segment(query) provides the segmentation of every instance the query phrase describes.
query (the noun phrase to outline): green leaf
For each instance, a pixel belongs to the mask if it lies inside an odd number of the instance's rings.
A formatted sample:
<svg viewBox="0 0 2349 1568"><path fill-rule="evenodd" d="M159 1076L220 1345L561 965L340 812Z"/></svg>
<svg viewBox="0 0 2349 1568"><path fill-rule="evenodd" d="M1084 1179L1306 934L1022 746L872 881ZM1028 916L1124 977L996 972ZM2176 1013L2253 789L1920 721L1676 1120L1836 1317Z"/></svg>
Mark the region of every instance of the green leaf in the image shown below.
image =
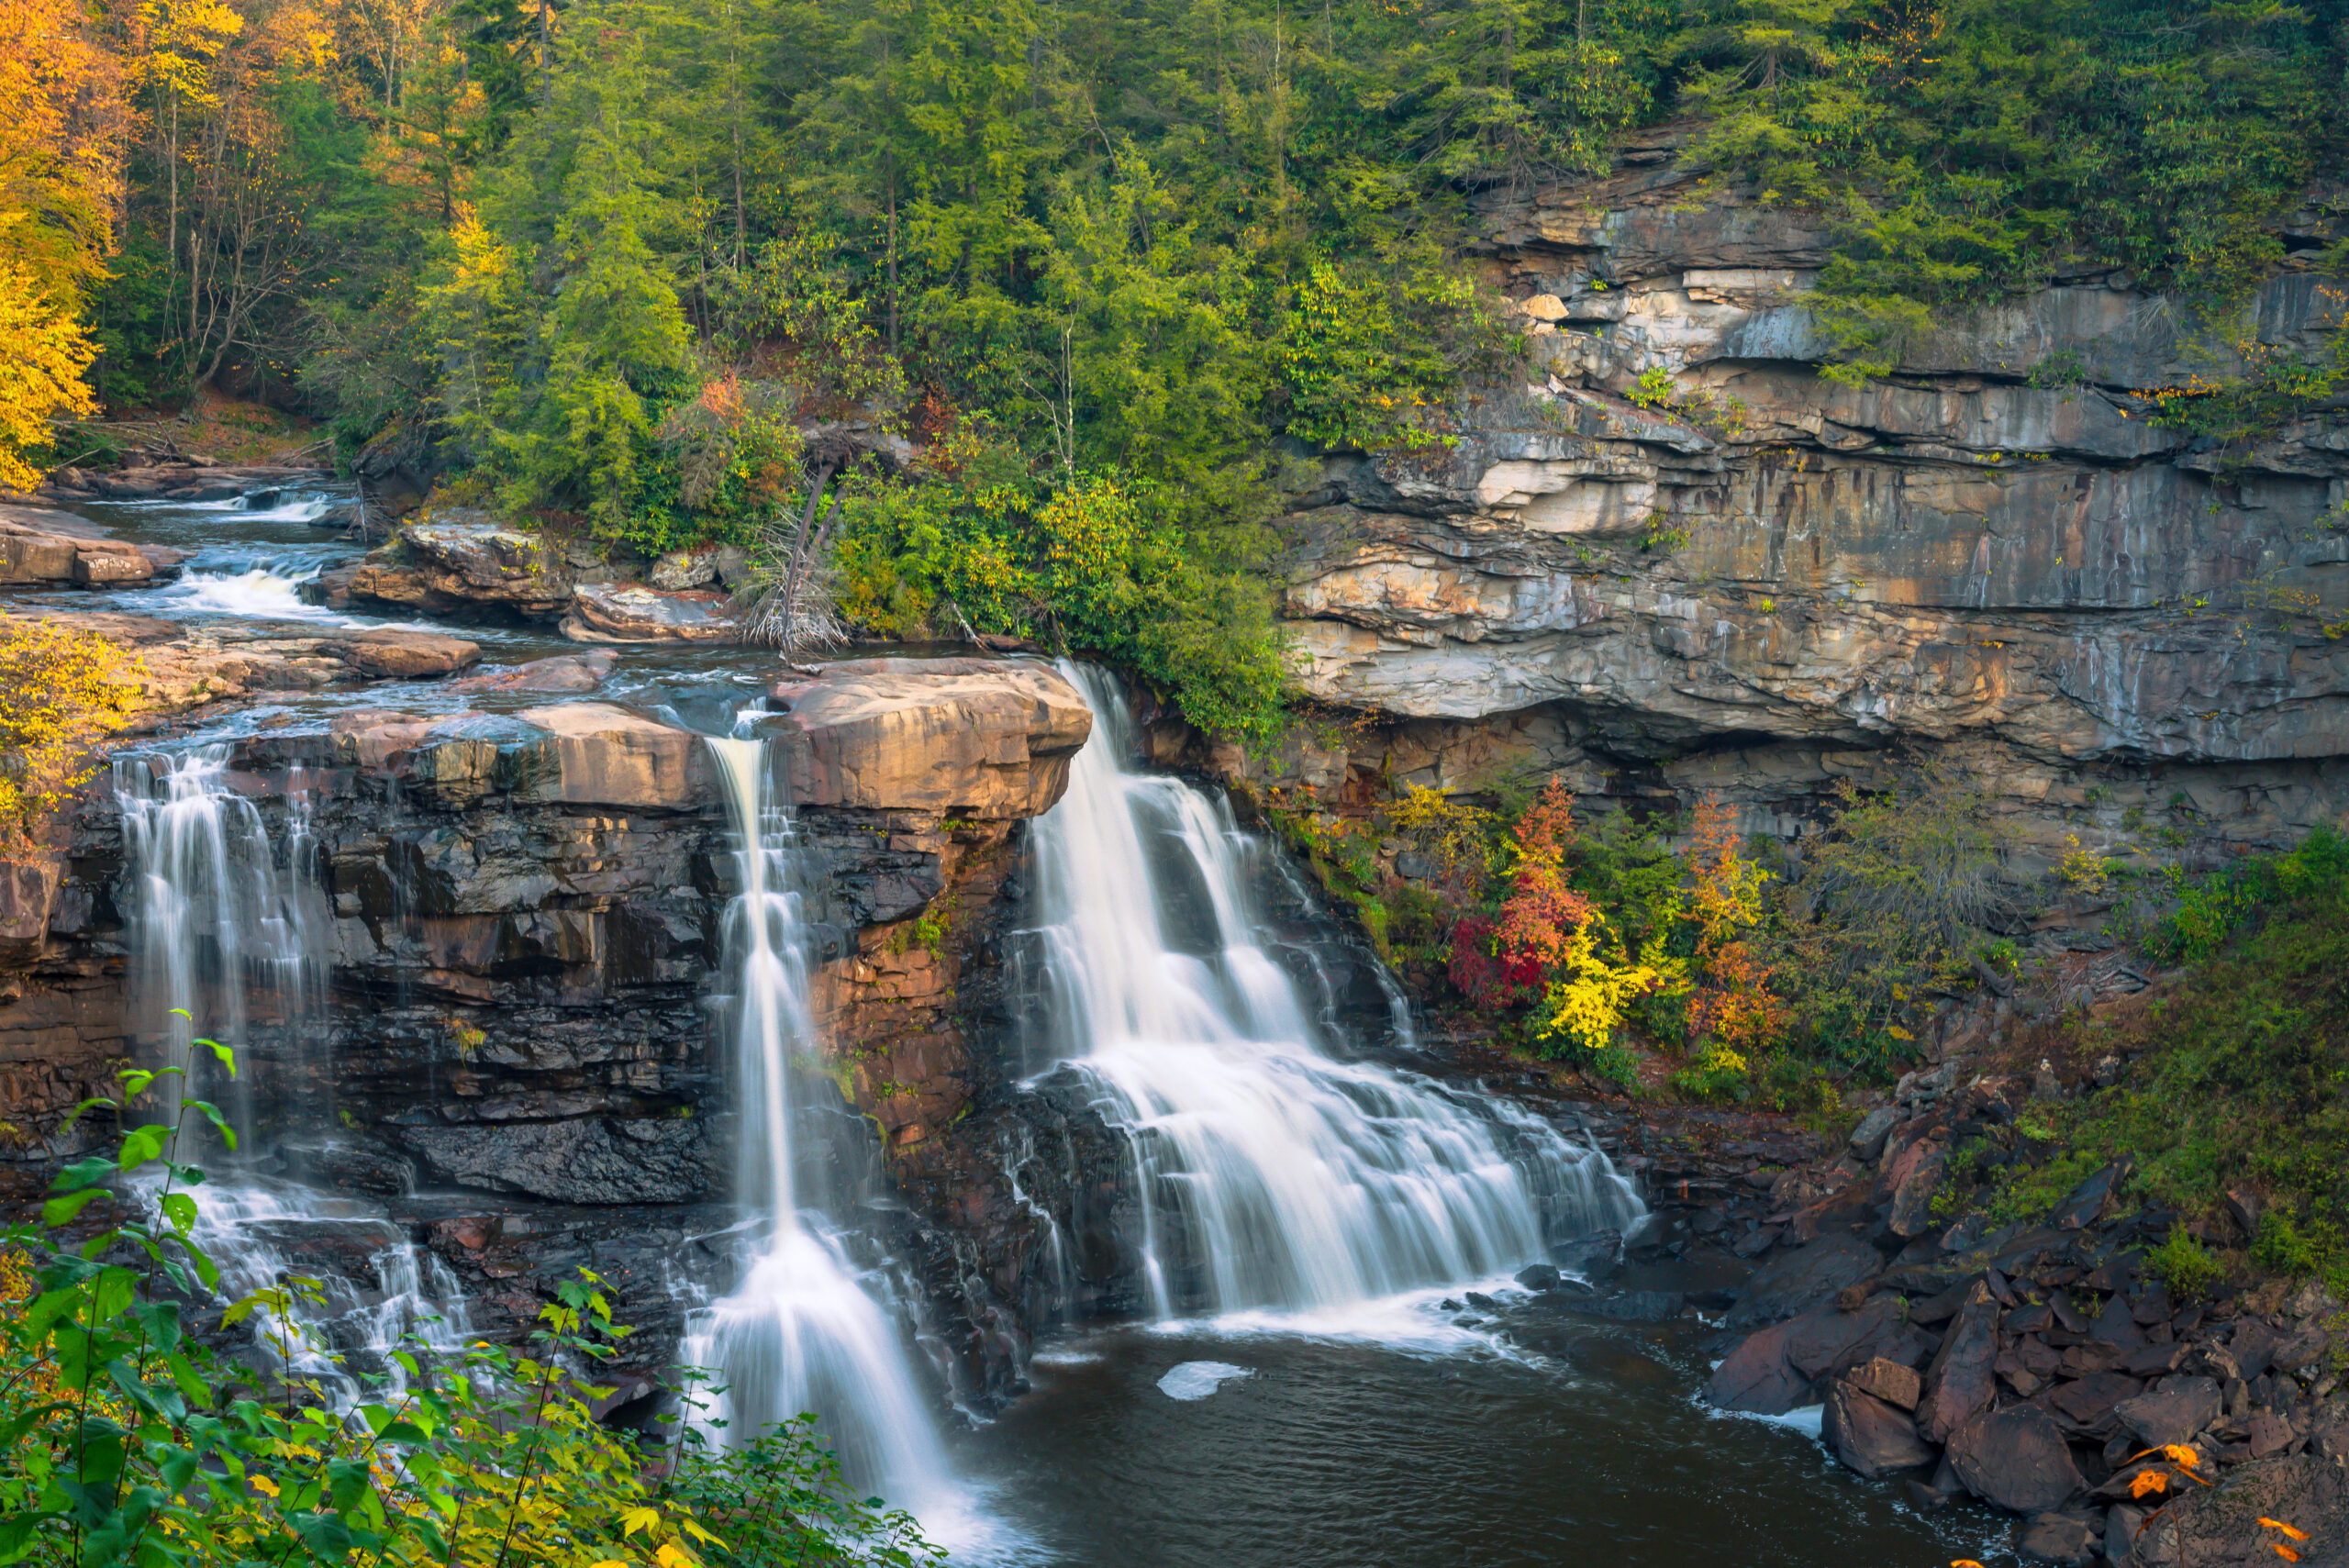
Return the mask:
<svg viewBox="0 0 2349 1568"><path fill-rule="evenodd" d="M237 1064L234 1051L230 1047L210 1040L198 1040L192 1042L193 1045L208 1048L214 1054L218 1062L226 1068L233 1082L237 1074Z"/></svg>
<svg viewBox="0 0 2349 1568"><path fill-rule="evenodd" d="M67 1192L92 1185L113 1175L117 1168L115 1160L103 1156L93 1156L72 1163L62 1168L52 1181L50 1190L54 1192Z"/></svg>
<svg viewBox="0 0 2349 1568"><path fill-rule="evenodd" d="M198 1210L195 1199L183 1191L163 1194L160 1206L165 1216L184 1237L191 1231L198 1217Z"/></svg>
<svg viewBox="0 0 2349 1568"><path fill-rule="evenodd" d="M208 1121L223 1139L227 1148L232 1151L237 1148L237 1135L217 1106L208 1102L200 1100L188 1100L185 1104L203 1112Z"/></svg>
<svg viewBox="0 0 2349 1568"><path fill-rule="evenodd" d="M127 1173L159 1159L173 1130L164 1124L150 1124L123 1134L117 1162L119 1169Z"/></svg>
<svg viewBox="0 0 2349 1568"><path fill-rule="evenodd" d="M42 1224L53 1228L69 1224L92 1201L106 1193L105 1188L86 1187L78 1191L50 1198L44 1203L41 1213Z"/></svg>

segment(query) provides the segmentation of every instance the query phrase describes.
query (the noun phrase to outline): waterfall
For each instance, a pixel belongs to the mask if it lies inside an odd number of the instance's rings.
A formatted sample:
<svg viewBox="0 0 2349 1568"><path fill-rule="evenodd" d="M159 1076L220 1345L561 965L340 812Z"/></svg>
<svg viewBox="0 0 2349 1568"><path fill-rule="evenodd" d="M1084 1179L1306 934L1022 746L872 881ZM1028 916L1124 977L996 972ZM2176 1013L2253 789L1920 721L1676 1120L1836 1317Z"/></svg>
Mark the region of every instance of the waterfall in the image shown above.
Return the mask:
<svg viewBox="0 0 2349 1568"><path fill-rule="evenodd" d="M1140 772L1130 721L1115 686L1101 673L1063 665L1094 708L1096 737L1074 759L1068 794L1034 826L1035 906L1044 956L1049 1051L1085 1076L1131 1146L1140 1177L1144 1270L1155 1311L1319 1308L1506 1273L1543 1256L1553 1240L1634 1221L1643 1207L1603 1155L1520 1108L1406 1072L1332 1056L1293 975L1273 958L1269 928L1249 895L1248 861L1264 848L1239 831L1227 804L1179 780Z"/></svg>
<svg viewBox="0 0 2349 1568"><path fill-rule="evenodd" d="M854 1485L878 1490L892 1506L917 1509L948 1493L944 1457L897 1325L865 1286L818 1205L802 1211L794 1172L791 1076L818 1054L822 1044L809 1012L807 964L791 816L769 797L764 744L756 739L707 737L738 840L740 884L726 929L732 1052L743 1119L739 1172L740 1193L766 1228L743 1279L731 1294L695 1314L679 1355L685 1365L711 1370L718 1383L696 1418L716 1440L741 1441L796 1415L813 1412Z"/></svg>
<svg viewBox="0 0 2349 1568"><path fill-rule="evenodd" d="M228 1301L296 1275L317 1280L316 1298L296 1295L284 1321L266 1308L253 1317L252 1342L270 1373L315 1381L340 1408L362 1396L362 1372L397 1392L406 1375L390 1353L411 1341L452 1356L462 1351L469 1326L462 1289L445 1264L376 1208L273 1176L277 1154L256 1124L251 1097L253 995L266 998L295 1054L324 1013L326 909L309 778L300 767L288 771L284 839L273 841L259 807L233 788L225 745L160 759L117 759L113 777L124 833L134 1026L158 1064L186 1063L191 1078L161 1080L159 1118L177 1121L188 1095L218 1104L238 1132L238 1151L200 1186L194 1240L222 1270L217 1296ZM190 1055L193 1039L216 1039L236 1051L239 1071L230 1081L207 1051ZM209 1134L187 1125L178 1156L186 1162ZM359 1250L367 1261L355 1276L340 1264Z"/></svg>
<svg viewBox="0 0 2349 1568"><path fill-rule="evenodd" d="M244 1056L250 1045L250 995L257 991L273 1002L293 1033L319 1013L324 986L319 946L327 927L307 790L298 769L289 779L289 827L282 862L259 808L229 785L227 746L215 744L166 760L117 760L114 777L128 866L133 1028L165 1062L184 1060L195 1036L218 1040ZM219 1106L248 1144L254 1131L249 1072L229 1080L208 1056L190 1064L189 1087ZM174 1115L180 1107L175 1095L164 1107Z"/></svg>

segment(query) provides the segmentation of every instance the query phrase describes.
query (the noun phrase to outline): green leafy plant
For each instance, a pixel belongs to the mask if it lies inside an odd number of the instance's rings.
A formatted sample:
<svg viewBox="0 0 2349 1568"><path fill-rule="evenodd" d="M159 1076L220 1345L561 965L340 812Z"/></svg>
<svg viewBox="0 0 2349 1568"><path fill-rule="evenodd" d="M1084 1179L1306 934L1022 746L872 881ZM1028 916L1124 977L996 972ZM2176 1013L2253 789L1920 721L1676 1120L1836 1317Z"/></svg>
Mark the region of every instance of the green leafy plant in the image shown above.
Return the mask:
<svg viewBox="0 0 2349 1568"><path fill-rule="evenodd" d="M2152 1274L2165 1284L2174 1296L2183 1300L2197 1300L2207 1295L2223 1276L2224 1269L2219 1258L2188 1233L2182 1222L2174 1225L2162 1245L2146 1254L2146 1267Z"/></svg>

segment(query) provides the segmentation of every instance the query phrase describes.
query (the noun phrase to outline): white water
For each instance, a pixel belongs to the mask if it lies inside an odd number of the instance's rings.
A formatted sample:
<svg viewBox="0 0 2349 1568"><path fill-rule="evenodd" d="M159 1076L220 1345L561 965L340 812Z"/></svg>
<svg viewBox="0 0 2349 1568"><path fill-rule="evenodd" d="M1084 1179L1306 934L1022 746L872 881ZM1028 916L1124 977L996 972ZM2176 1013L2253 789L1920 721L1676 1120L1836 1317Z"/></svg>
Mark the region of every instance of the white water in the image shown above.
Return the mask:
<svg viewBox="0 0 2349 1568"><path fill-rule="evenodd" d="M1055 1051L1098 1084L1106 1111L1130 1138L1139 1173L1147 1282L1157 1315L1264 1309L1319 1313L1431 1284L1480 1280L1543 1258L1552 1240L1636 1221L1643 1206L1603 1156L1514 1105L1460 1093L1413 1073L1331 1057L1292 976L1268 953L1269 929L1250 901L1245 862L1263 849L1238 830L1227 805L1176 779L1144 774L1134 766L1131 728L1114 687L1098 673L1063 665L1094 708L1096 735L1074 760L1067 795L1033 828L1037 896Z"/></svg>
<svg viewBox="0 0 2349 1568"><path fill-rule="evenodd" d="M248 1094L252 995L264 996L280 1029L296 1040L323 1016L327 917L308 784L298 768L287 779L288 818L283 842L273 841L259 808L234 789L223 745L163 759L118 759L114 769L128 862L134 1006L147 1052L156 1065L189 1064L192 1095L218 1104L238 1130L239 1150L225 1162L196 1152L212 1141L182 1109L179 1078L162 1079L156 1115L184 1126L177 1159L214 1168L214 1178L193 1189L198 1215L193 1239L220 1268L219 1300L306 1278L284 1314L261 1309L250 1322L266 1372L316 1382L340 1408L363 1393L359 1373L380 1375L395 1394L406 1376L389 1353L407 1343L452 1355L462 1350L468 1325L462 1292L445 1264L384 1216L362 1204L252 1173L271 1151L258 1147ZM239 1053L240 1072L230 1081L210 1052L190 1047L194 1038L217 1040ZM367 1261L356 1275L319 1258L347 1259L361 1251ZM151 1202L159 1182L139 1186Z"/></svg>
<svg viewBox="0 0 2349 1568"><path fill-rule="evenodd" d="M115 774L131 891L133 1025L159 1063L184 1060L193 1037L217 1040L241 1052L250 1041L250 994L264 994L289 1025L315 1017L324 995L322 944L327 924L306 789L298 774L289 780L290 820L282 858L256 806L233 789L227 769L228 747L212 745L171 759L117 759ZM252 1129L244 1073L230 1081L206 1052L191 1068L188 1085L221 1106L242 1136Z"/></svg>
<svg viewBox="0 0 2349 1568"><path fill-rule="evenodd" d="M155 593L161 606L186 611L234 615L267 619L297 619L340 625L350 618L300 599L301 586L317 575L320 568L314 562L293 562L219 573L189 570L175 583Z"/></svg>
<svg viewBox="0 0 2349 1568"><path fill-rule="evenodd" d="M696 1418L717 1441L740 1442L803 1412L814 1414L853 1485L880 1491L891 1505L920 1512L951 1503L953 1486L899 1327L868 1290L818 1208L803 1213L795 1186L790 1078L795 1060L811 1058L822 1049L809 1009L806 946L792 872L796 853L789 815L769 797L763 743L755 739L708 739L740 845L741 889L730 913L725 942L732 986L732 1045L743 1116L739 1179L742 1197L761 1211L768 1228L744 1278L733 1293L692 1316L679 1357L684 1365L713 1370L718 1385Z"/></svg>

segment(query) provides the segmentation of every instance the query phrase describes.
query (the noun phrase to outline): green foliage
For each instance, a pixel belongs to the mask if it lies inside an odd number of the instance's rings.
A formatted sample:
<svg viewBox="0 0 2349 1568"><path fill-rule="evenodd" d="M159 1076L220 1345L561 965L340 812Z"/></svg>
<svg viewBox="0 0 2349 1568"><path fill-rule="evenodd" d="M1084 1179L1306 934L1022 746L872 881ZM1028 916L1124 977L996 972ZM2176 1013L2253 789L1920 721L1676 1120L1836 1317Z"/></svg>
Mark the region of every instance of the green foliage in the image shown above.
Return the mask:
<svg viewBox="0 0 2349 1568"><path fill-rule="evenodd" d="M1182 528L1179 505L1157 484L1112 474L1078 473L1063 487L1047 487L1027 478L1017 451L974 436L951 453L955 469L912 484L872 487L852 498L838 560L841 613L880 632L900 636L951 635L963 624L981 632L1037 638L1125 665L1177 700L1186 717L1203 728L1264 742L1278 729L1286 662L1263 587L1246 574L1208 566L1199 536Z"/></svg>
<svg viewBox="0 0 2349 1568"><path fill-rule="evenodd" d="M449 1364L436 1364L420 1343L395 1352L385 1373L358 1373L361 1398L340 1410L297 1367L328 1349L301 1343L296 1301L319 1294L319 1282L293 1276L227 1306L218 1330L256 1324L274 1374L226 1362L199 1338L191 1306L208 1300L221 1274L195 1240L203 1172L176 1159L184 1123L198 1117L233 1151L236 1136L213 1106L182 1096L187 1063L123 1071L121 1096L86 1101L75 1115L111 1114L123 1124L117 1154L80 1160L59 1174L38 1224L11 1227L0 1271L8 1299L0 1328L0 1435L12 1461L0 1473L0 1562L75 1562L85 1568L195 1568L207 1564L414 1564L416 1568L705 1568L706 1564L863 1563L901 1568L939 1559L904 1518L856 1498L802 1421L722 1455L689 1440L663 1477L628 1440L598 1424L585 1402L609 1394L583 1380L624 1335L594 1273L560 1284L524 1351L476 1342ZM150 1097L164 1101L167 1120L128 1125ZM228 1049L200 1040L191 1047L236 1070ZM703 1524L704 1509L735 1532L729 1540Z"/></svg>
<svg viewBox="0 0 2349 1568"><path fill-rule="evenodd" d="M1769 943L1790 995L1798 1030L1814 1054L1863 1071L1881 1072L1907 1053L1914 1033L1908 1026L1933 990L1956 985L1983 954L2009 897L2001 886L1999 846L1982 801L1944 771L1928 768L1897 789L1868 795L1846 785L1826 831L1806 843L1808 865Z"/></svg>
<svg viewBox="0 0 2349 1568"><path fill-rule="evenodd" d="M2145 1262L2148 1272L2164 1283L2176 1299L2189 1301L2202 1298L2220 1282L2224 1271L2221 1262L2190 1235L2182 1223L2174 1224L2163 1244L2147 1254Z"/></svg>

